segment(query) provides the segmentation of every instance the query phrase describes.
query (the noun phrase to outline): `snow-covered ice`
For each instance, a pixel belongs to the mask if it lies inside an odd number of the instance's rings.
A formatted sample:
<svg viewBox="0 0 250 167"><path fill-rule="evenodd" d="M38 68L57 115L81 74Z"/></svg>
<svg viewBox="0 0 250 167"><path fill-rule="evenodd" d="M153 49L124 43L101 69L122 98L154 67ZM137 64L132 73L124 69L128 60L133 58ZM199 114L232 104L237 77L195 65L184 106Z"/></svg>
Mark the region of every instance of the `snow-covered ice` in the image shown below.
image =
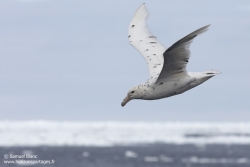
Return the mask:
<svg viewBox="0 0 250 167"><path fill-rule="evenodd" d="M198 145L209 144L250 144L250 122L246 123L197 123L169 122L99 122L70 122L48 121L24 121L20 122L16 121L0 121L0 146L37 146L41 145L56 146L103 146L122 145L145 144L159 142L177 144L194 144Z"/></svg>

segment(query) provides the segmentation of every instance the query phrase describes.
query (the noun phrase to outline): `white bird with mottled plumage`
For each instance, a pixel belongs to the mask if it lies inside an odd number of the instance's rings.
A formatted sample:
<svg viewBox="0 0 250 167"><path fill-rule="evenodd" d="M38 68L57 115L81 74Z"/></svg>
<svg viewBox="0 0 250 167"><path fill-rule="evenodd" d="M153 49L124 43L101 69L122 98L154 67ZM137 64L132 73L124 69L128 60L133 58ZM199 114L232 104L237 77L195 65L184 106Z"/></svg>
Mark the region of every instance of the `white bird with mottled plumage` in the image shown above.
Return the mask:
<svg viewBox="0 0 250 167"><path fill-rule="evenodd" d="M221 72L212 70L203 72L186 72L186 66L190 57L190 52L189 47L194 38L204 32L208 29L209 25L201 28L191 33L178 41L171 46L167 49L160 43L159 43L157 39L149 30L147 26L146 21L148 19L149 13L146 8L145 4L142 4L136 12L129 26L129 32L128 36L130 44L133 46L142 54L146 61L149 69L150 78L145 83L132 87L128 92L126 97L120 105L125 106L129 101L133 99L154 100L168 97L183 93L184 92L201 84L210 78Z"/></svg>

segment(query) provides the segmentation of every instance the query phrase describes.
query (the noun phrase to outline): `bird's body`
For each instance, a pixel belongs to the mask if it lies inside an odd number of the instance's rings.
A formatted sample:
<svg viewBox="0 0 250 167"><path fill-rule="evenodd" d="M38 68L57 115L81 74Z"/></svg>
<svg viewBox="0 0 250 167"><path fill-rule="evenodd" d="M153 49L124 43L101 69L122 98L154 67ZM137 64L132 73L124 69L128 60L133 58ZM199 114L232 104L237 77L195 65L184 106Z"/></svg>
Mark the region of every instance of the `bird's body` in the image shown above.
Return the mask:
<svg viewBox="0 0 250 167"><path fill-rule="evenodd" d="M180 94L197 86L204 82L218 73L219 72L213 71L208 71L204 72L189 72L187 77L180 77L176 76L175 78L171 78L167 79L163 82L157 84L151 79L148 80L142 84L136 86L131 89L135 90L137 93L139 98L137 99L150 100L155 100L172 96Z"/></svg>
<svg viewBox="0 0 250 167"><path fill-rule="evenodd" d="M215 75L220 73L214 70L202 72L186 72L186 66L189 60L190 54L189 48L190 44L195 37L206 31L209 26L203 27L193 32L181 39L175 43L170 47L166 49L149 30L146 23L149 13L146 8L144 3L139 8L136 12L129 26L129 33L128 37L131 45L135 47L144 57L148 65L150 77L145 83L141 84L130 89L127 96L122 103L122 107L123 106L132 99L154 100L168 97L180 94L194 87L199 85Z"/></svg>

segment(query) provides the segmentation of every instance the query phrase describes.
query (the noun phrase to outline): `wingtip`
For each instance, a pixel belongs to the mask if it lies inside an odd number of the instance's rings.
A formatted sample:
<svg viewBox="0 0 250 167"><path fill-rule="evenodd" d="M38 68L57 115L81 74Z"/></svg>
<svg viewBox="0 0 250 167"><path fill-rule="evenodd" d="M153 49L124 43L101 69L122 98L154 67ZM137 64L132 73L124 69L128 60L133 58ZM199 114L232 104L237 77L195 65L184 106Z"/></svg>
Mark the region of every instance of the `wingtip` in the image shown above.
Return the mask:
<svg viewBox="0 0 250 167"><path fill-rule="evenodd" d="M146 7L145 3L143 3L139 6L138 10L143 7Z"/></svg>
<svg viewBox="0 0 250 167"><path fill-rule="evenodd" d="M205 30L206 32L208 30L211 25L212 24L209 24L203 27Z"/></svg>
<svg viewBox="0 0 250 167"><path fill-rule="evenodd" d="M212 24L209 24L206 26L205 27L209 28L211 25Z"/></svg>
<svg viewBox="0 0 250 167"><path fill-rule="evenodd" d="M192 34L197 36L204 33L204 32L208 31L208 29L210 25L211 24L205 26L201 28L200 28L197 30L188 35L188 36Z"/></svg>
<svg viewBox="0 0 250 167"><path fill-rule="evenodd" d="M201 28L202 29L208 30L208 28L212 25L210 24L207 25Z"/></svg>
<svg viewBox="0 0 250 167"><path fill-rule="evenodd" d="M140 20L144 19L147 20L149 16L149 13L146 7L145 3L143 3L137 10L134 15L133 19L136 20Z"/></svg>
<svg viewBox="0 0 250 167"><path fill-rule="evenodd" d="M147 11L146 6L146 5L144 2L138 9L138 10L142 8L145 8L143 9Z"/></svg>

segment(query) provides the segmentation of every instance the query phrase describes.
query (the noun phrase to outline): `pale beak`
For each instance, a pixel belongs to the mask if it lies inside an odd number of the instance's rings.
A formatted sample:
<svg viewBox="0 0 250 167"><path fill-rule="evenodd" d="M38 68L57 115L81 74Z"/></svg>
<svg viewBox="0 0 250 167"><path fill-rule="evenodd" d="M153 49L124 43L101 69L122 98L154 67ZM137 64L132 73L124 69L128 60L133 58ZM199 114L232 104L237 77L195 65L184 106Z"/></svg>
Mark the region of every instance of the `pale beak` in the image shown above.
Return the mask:
<svg viewBox="0 0 250 167"><path fill-rule="evenodd" d="M127 95L121 104L122 108L123 107L132 99Z"/></svg>

